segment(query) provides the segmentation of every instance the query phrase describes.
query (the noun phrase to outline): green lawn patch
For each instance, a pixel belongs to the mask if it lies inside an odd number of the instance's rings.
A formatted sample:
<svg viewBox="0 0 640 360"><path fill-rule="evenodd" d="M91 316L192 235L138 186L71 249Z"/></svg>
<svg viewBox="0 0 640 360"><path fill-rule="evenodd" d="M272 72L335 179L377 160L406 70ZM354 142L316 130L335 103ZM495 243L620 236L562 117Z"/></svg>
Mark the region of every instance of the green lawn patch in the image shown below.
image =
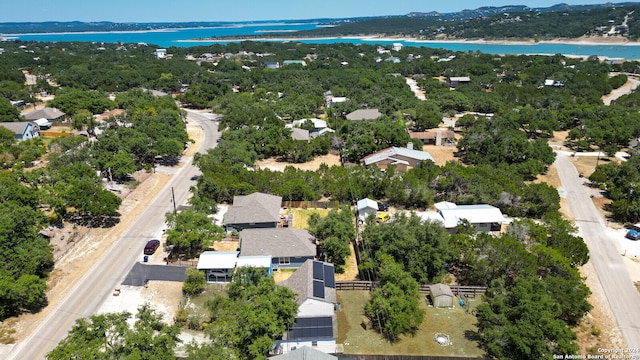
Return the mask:
<svg viewBox="0 0 640 360"><path fill-rule="evenodd" d="M415 336L401 336L400 341L391 344L373 329L364 330L362 323L365 317L363 309L369 297L369 291L350 291L337 291L337 298L341 305L341 311L337 313L338 325L338 334L337 343L344 344L344 354L420 355L476 357L481 358L486 354L479 348L476 332L476 318L472 313L480 301L481 297L469 298L469 310L458 305L459 298L454 299L455 306L450 309L439 309L427 306L426 299L422 304L426 313L424 321ZM447 334L452 345L444 346L438 345L434 339L436 333Z"/></svg>
<svg viewBox="0 0 640 360"><path fill-rule="evenodd" d="M203 323L208 321L210 318L210 314L206 304L209 299L213 299L217 295L227 297L226 285L218 284L207 284L204 292L196 296L190 296L184 295L180 305L180 307L176 316L179 321L185 321L187 329L196 330L200 330Z"/></svg>

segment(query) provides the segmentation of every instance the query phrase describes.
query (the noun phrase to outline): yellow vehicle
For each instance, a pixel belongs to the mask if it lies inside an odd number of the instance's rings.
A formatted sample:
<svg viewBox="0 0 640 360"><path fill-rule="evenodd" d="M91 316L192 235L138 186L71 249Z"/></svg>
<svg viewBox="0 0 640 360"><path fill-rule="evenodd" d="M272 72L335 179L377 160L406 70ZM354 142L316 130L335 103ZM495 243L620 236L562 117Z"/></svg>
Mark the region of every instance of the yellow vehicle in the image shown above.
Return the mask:
<svg viewBox="0 0 640 360"><path fill-rule="evenodd" d="M376 222L378 223L382 223L387 221L390 220L390 215L387 213L379 213L376 218Z"/></svg>

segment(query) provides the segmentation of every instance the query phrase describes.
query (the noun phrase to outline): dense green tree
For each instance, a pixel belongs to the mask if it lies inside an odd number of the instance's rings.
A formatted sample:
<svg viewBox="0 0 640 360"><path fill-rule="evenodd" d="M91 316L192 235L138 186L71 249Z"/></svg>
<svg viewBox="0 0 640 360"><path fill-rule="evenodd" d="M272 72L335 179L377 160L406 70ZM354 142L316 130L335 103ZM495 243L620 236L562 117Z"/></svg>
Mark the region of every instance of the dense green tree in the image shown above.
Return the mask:
<svg viewBox="0 0 640 360"><path fill-rule="evenodd" d="M310 231L319 241L324 252L325 260L334 264L335 270L338 274L344 272L344 268L346 261L350 254L350 244L355 238L355 233L354 216L349 207L344 206L339 209L332 209L326 217L322 218L316 213L312 214L308 222L309 223Z"/></svg>
<svg viewBox="0 0 640 360"><path fill-rule="evenodd" d="M201 293L205 290L206 286L206 280L204 272L197 269L191 268L186 268L186 279L183 284L183 293L189 295L197 295Z"/></svg>
<svg viewBox="0 0 640 360"><path fill-rule="evenodd" d="M181 341L178 336L180 331L177 325L167 325L161 314L154 310L146 303L138 309L133 327L126 322L132 317L128 312L94 315L87 319L79 319L62 342L47 355L48 360L78 359L175 359L174 348Z"/></svg>
<svg viewBox="0 0 640 360"><path fill-rule="evenodd" d="M392 220L384 223L376 224L370 218L362 234L360 246L362 262L365 269L371 269L360 274L365 278L373 280L377 279L381 270L386 265L379 262L380 254L385 254L393 259L396 263L401 264L408 273L421 284L434 283L438 282L446 270L446 265L452 258L448 241L450 236L439 223L431 222L422 222L418 216L414 215L406 216L398 213Z"/></svg>
<svg viewBox="0 0 640 360"><path fill-rule="evenodd" d="M498 359L552 359L552 354L575 354L579 348L575 343L576 335L557 317L560 312L559 306L547 292L547 284L534 277L520 276L514 279L515 286L510 290L506 290L503 284L497 282L491 285L491 291L485 294L485 302L479 305L477 311L478 327L482 343L490 355Z"/></svg>
<svg viewBox="0 0 640 360"><path fill-rule="evenodd" d="M365 307L365 313L375 328L388 340L392 342L398 341L401 334L414 334L421 324L424 318L424 310L420 308L422 298L418 288L418 283L410 274L403 270L403 266L394 262L391 258L383 256L380 260L381 266L379 284L373 291L370 298Z"/></svg>
<svg viewBox="0 0 640 360"><path fill-rule="evenodd" d="M110 110L115 108L115 104L105 96L95 91L86 91L71 88L71 89L57 90L55 99L48 103L48 106L57 108L68 115L73 116L83 109L87 110L92 114L98 114L102 113L106 110Z"/></svg>
<svg viewBox="0 0 640 360"><path fill-rule="evenodd" d="M173 253L177 253L186 252L187 259L195 255L197 251L208 248L213 242L222 238L223 232L222 228L214 224L207 214L196 212L192 210L185 210L178 213L168 212L165 215L166 221L169 228L167 231L167 245L174 245Z"/></svg>
<svg viewBox="0 0 640 360"><path fill-rule="evenodd" d="M21 116L19 111L16 107L12 105L8 99L0 97L0 122L11 122L20 121Z"/></svg>
<svg viewBox="0 0 640 360"><path fill-rule="evenodd" d="M211 315L211 320L205 331L211 341L199 346L190 347L189 359L220 359L220 354L225 353L229 358L248 359L266 359L266 355L273 347L275 340L285 332L287 324L293 323L297 309L297 304L294 300L295 294L287 288L276 285L272 277L262 269L243 267L236 270L231 282L228 287L228 298L219 296L207 302Z"/></svg>

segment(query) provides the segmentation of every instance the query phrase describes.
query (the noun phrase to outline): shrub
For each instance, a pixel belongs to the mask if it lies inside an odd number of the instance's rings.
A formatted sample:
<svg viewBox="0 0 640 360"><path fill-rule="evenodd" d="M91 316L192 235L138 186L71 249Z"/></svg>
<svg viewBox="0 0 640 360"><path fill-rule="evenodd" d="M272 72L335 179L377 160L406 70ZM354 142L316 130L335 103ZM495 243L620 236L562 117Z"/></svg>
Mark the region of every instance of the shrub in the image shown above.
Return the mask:
<svg viewBox="0 0 640 360"><path fill-rule="evenodd" d="M186 273L187 277L183 285L183 293L190 295L197 295L203 292L206 286L206 281L204 272L198 270L193 268L187 268Z"/></svg>

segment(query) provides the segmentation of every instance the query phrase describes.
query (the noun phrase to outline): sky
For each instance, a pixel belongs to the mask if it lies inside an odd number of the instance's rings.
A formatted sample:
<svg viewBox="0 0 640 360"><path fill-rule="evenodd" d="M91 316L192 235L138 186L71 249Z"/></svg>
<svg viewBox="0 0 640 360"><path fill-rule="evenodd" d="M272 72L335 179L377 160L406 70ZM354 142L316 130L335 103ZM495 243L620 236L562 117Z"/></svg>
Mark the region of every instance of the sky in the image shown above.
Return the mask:
<svg viewBox="0 0 640 360"><path fill-rule="evenodd" d="M296 0L70 0L32 0L26 3L15 1L3 1L0 13L0 22L82 21L143 22L235 21L277 20L358 17L371 16L402 15L412 12L455 12L465 9L474 9L485 6L522 5L533 7L548 7L559 3L576 4L602 4L608 1L540 0L536 1L518 0L491 1L475 0Z"/></svg>

